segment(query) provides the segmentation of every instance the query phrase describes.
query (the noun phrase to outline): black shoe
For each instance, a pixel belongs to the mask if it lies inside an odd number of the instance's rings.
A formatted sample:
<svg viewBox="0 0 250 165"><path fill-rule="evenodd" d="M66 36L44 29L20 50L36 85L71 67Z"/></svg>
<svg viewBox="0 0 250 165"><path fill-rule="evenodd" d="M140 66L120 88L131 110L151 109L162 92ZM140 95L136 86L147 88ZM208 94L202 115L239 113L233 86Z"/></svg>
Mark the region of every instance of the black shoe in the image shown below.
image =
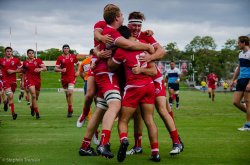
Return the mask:
<svg viewBox="0 0 250 165"><path fill-rule="evenodd" d="M99 150L100 142L98 146L97 144L96 150L98 155L101 155L101 151ZM107 143L107 148L109 152L111 152L110 147L110 143Z"/></svg>
<svg viewBox="0 0 250 165"><path fill-rule="evenodd" d="M209 98L211 98L211 94L209 92Z"/></svg>
<svg viewBox="0 0 250 165"><path fill-rule="evenodd" d="M157 154L155 155L151 155L151 156L150 160L156 162L160 162L161 161L160 156L161 155Z"/></svg>
<svg viewBox="0 0 250 165"><path fill-rule="evenodd" d="M16 121L17 115L17 114L13 114L12 116L14 121L15 119Z"/></svg>
<svg viewBox="0 0 250 165"><path fill-rule="evenodd" d="M73 111L72 112L68 112L67 116L68 118L72 117Z"/></svg>
<svg viewBox="0 0 250 165"><path fill-rule="evenodd" d="M4 101L4 111L7 111L8 109L8 101Z"/></svg>
<svg viewBox="0 0 250 165"><path fill-rule="evenodd" d="M100 145L98 148L98 152L103 156L110 159L114 157L113 153L111 153L110 148L110 144L105 144L107 145Z"/></svg>
<svg viewBox="0 0 250 165"><path fill-rule="evenodd" d="M39 113L36 113L36 119L39 119L40 117Z"/></svg>
<svg viewBox="0 0 250 165"><path fill-rule="evenodd" d="M31 116L34 116L35 115L34 108L31 108Z"/></svg>
<svg viewBox="0 0 250 165"><path fill-rule="evenodd" d="M117 156L118 163L119 162L123 162L126 157L126 153L129 143L127 138L123 139L120 145L119 150Z"/></svg>
<svg viewBox="0 0 250 165"><path fill-rule="evenodd" d="M80 156L97 156L97 155L93 148L91 147L90 147L86 150L82 148L80 148L79 153Z"/></svg>

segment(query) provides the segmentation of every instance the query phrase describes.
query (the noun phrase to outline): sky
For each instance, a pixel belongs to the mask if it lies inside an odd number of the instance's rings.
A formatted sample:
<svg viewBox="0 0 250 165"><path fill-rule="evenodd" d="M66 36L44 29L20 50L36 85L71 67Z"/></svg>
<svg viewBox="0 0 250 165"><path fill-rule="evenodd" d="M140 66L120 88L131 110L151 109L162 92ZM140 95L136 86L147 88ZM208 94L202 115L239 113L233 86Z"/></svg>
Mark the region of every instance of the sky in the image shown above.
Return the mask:
<svg viewBox="0 0 250 165"><path fill-rule="evenodd" d="M124 25L126 25L129 12L138 11L142 12L146 15L146 20L143 24L143 30L151 29L154 33L154 37L162 46L166 46L169 42L176 42L179 49L184 50L186 45L196 36L212 36L217 45L217 49L221 49L225 42L229 39L237 39L241 35L246 35L250 34L250 18L249 14L250 0L121 0L117 1L99 0L11 0L0 0L0 45L5 47L10 45L21 54L25 54L27 49L31 48L34 49L37 42L38 50L44 50L52 48L56 48L61 49L62 45L67 43L80 54L88 54L89 50L93 47L93 27L96 22L103 19L103 9L106 4L113 3L119 6L124 16Z"/></svg>

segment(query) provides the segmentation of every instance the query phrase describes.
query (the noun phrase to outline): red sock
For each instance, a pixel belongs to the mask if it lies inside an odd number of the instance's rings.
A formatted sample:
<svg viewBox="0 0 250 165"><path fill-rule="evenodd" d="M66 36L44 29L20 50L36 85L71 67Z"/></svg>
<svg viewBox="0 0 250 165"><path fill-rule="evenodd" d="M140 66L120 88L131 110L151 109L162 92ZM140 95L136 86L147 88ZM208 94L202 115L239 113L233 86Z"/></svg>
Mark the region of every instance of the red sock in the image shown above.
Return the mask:
<svg viewBox="0 0 250 165"><path fill-rule="evenodd" d="M127 133L122 133L118 136L120 136L120 143L123 139L127 138L128 140Z"/></svg>
<svg viewBox="0 0 250 165"><path fill-rule="evenodd" d="M68 105L68 112L72 112L72 105Z"/></svg>
<svg viewBox="0 0 250 165"><path fill-rule="evenodd" d="M110 130L102 130L101 141L101 145L105 145L109 142L110 138L111 132Z"/></svg>
<svg viewBox="0 0 250 165"><path fill-rule="evenodd" d="M36 112L38 114L39 113L38 108L39 107L34 107L35 114Z"/></svg>
<svg viewBox="0 0 250 165"><path fill-rule="evenodd" d="M135 143L135 147L141 147L142 137L142 133L135 133L134 136Z"/></svg>
<svg viewBox="0 0 250 165"><path fill-rule="evenodd" d="M173 143L181 144L180 143L179 138L177 130L170 132L170 135Z"/></svg>
<svg viewBox="0 0 250 165"><path fill-rule="evenodd" d="M151 145L151 154L153 155L157 155L159 153L158 142L153 143L149 144Z"/></svg>
<svg viewBox="0 0 250 165"><path fill-rule="evenodd" d="M86 150L90 145L91 141L92 140L84 137L83 141L82 142L81 148L85 149Z"/></svg>
<svg viewBox="0 0 250 165"><path fill-rule="evenodd" d="M90 109L91 108L83 108L82 112L83 110L80 121L81 122L88 116Z"/></svg>
<svg viewBox="0 0 250 165"><path fill-rule="evenodd" d="M12 115L15 114L14 109L14 103L10 103L12 104L9 104L10 110L11 108Z"/></svg>
<svg viewBox="0 0 250 165"><path fill-rule="evenodd" d="M169 114L172 118L174 121L174 118L173 111L170 111Z"/></svg>

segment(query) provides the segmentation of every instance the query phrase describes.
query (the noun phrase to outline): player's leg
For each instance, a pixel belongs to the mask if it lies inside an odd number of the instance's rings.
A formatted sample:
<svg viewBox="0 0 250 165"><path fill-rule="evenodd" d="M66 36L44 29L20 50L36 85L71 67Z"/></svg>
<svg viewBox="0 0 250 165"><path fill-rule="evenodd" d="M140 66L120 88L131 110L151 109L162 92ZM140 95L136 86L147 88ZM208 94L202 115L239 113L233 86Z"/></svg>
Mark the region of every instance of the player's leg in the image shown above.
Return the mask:
<svg viewBox="0 0 250 165"><path fill-rule="evenodd" d="M128 150L126 154L129 155L137 154L138 153L142 153L142 145L141 147L142 139L143 123L143 119L142 119L140 107L137 107L135 112L134 113L133 117L134 125L134 145L129 151Z"/></svg>
<svg viewBox="0 0 250 165"><path fill-rule="evenodd" d="M9 106L10 107L13 119L14 120L16 120L17 116L17 114L15 112L14 104L13 100L14 92L12 89L12 87L9 87L5 89L5 93L6 93Z"/></svg>
<svg viewBox="0 0 250 165"><path fill-rule="evenodd" d="M209 98L211 98L212 90L212 88L210 87L208 87L208 92Z"/></svg>
<svg viewBox="0 0 250 165"><path fill-rule="evenodd" d="M35 111L36 119L38 119L40 118L40 115L38 110L37 95L35 85L30 85L28 89L29 89L29 93L31 94L32 100L31 111L31 115L34 116L34 113Z"/></svg>
<svg viewBox="0 0 250 165"><path fill-rule="evenodd" d="M213 88L212 91L212 101L214 101L215 97L215 90L217 89Z"/></svg>
<svg viewBox="0 0 250 165"><path fill-rule="evenodd" d="M175 101L175 96L174 89L170 87L169 90L169 102L171 109L172 107L174 99Z"/></svg>
<svg viewBox="0 0 250 165"><path fill-rule="evenodd" d="M105 113L105 110L97 106L97 107L91 119L88 123L84 137L84 138L82 142L81 149L80 147L79 154L82 156L95 156L97 155L94 150L90 147L91 142L91 138L92 138L95 132L98 128L99 124L101 121Z"/></svg>
<svg viewBox="0 0 250 165"><path fill-rule="evenodd" d="M66 95L67 99L68 107L68 113L67 117L72 117L73 111L72 105L73 103L73 96L74 84L73 83L69 83L68 86L67 95L66 93L67 97Z"/></svg>
<svg viewBox="0 0 250 165"><path fill-rule="evenodd" d="M84 97L84 103L82 113L78 119L77 122L77 127L82 127L82 126L84 123L85 119L88 115L91 107L91 105L93 101L93 99L96 93L96 88L94 76L89 76L87 82L87 88L86 95Z"/></svg>
<svg viewBox="0 0 250 165"><path fill-rule="evenodd" d="M126 158L126 154L127 148L129 144L128 139L128 124L131 117L132 117L136 110L136 108L129 107L125 107L123 106L121 111L120 114L118 122L119 135L120 139L120 145L119 150L117 156L118 161L121 162Z"/></svg>
<svg viewBox="0 0 250 165"><path fill-rule="evenodd" d="M153 119L154 105L152 104L143 104L141 105L142 111L142 116L148 131L148 133L151 149L151 160L159 162L160 160L159 152L158 141L158 130L155 123Z"/></svg>

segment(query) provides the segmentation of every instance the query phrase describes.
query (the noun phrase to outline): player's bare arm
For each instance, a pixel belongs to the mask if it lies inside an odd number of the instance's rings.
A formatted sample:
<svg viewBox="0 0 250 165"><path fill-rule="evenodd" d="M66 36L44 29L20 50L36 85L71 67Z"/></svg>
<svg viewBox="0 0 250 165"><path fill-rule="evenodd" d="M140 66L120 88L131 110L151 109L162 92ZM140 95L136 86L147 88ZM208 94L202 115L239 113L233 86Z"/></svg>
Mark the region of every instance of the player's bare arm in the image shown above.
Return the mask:
<svg viewBox="0 0 250 165"><path fill-rule="evenodd" d="M152 54L146 54L146 55L139 58L140 61L150 62L151 61L159 60L164 57L164 56L166 53L166 52L162 46L158 43L154 45L155 52Z"/></svg>
<svg viewBox="0 0 250 165"><path fill-rule="evenodd" d="M140 74L140 73L151 76L155 76L157 74L157 70L154 62L150 62L148 65L150 66L146 68L142 67L141 68L138 64L134 65L136 66L132 68L132 72L135 74Z"/></svg>
<svg viewBox="0 0 250 165"><path fill-rule="evenodd" d="M98 41L106 44L109 43L107 44L112 44L113 43L113 39L114 38L110 37L110 35L106 34L108 35L102 35L102 31L99 29L95 29L94 32L94 38Z"/></svg>
<svg viewBox="0 0 250 165"><path fill-rule="evenodd" d="M152 45L146 44L139 42L126 39L124 37L120 37L115 41L115 45L121 48L131 50L140 50L144 51L142 50L149 52L151 54L153 54L155 51L154 47Z"/></svg>

